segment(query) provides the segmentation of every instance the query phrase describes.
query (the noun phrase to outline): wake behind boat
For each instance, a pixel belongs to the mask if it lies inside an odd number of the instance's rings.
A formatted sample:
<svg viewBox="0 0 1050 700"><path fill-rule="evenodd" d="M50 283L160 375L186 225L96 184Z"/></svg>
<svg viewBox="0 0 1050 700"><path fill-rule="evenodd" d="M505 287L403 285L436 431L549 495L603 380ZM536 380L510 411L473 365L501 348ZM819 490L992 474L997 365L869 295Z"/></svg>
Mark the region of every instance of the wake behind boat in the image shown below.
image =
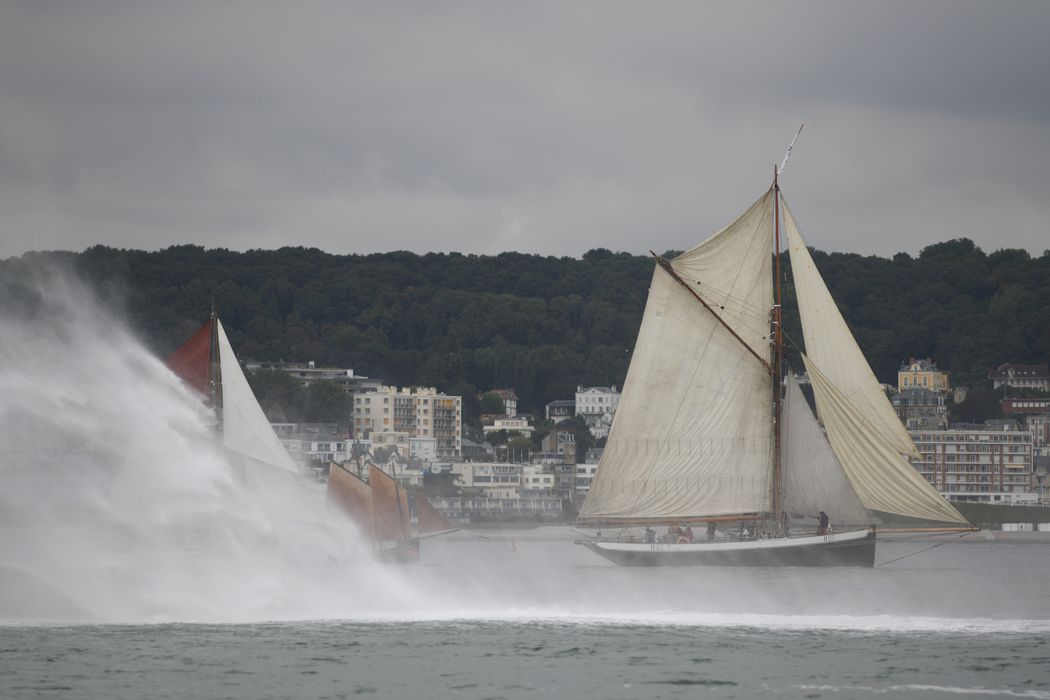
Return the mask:
<svg viewBox="0 0 1050 700"><path fill-rule="evenodd" d="M579 524L622 529L657 524L715 524L739 535L705 542L675 538L665 542L640 541L636 533L619 541L579 540L594 552L620 565L725 565L874 566L877 523L931 524L951 532L975 528L913 468L907 458L919 454L893 410L819 274L774 176L773 185L746 212L711 238L671 260L658 257L636 345L610 434L579 517ZM787 372L782 327L780 229L786 230L795 294L802 323L805 352L799 351L813 387L817 413L814 417L793 375Z"/></svg>

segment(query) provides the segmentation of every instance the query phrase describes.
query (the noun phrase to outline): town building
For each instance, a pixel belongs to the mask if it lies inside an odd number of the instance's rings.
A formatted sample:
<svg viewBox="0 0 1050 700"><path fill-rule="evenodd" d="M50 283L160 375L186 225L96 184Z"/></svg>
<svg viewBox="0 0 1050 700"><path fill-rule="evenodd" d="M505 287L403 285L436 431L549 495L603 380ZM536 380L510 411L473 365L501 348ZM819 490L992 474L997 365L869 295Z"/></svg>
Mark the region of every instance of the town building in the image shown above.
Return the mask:
<svg viewBox="0 0 1050 700"><path fill-rule="evenodd" d="M616 386L608 387L591 387L585 388L579 385L575 397L576 413L584 418L592 435L596 438L602 438L608 436L620 397L620 393Z"/></svg>
<svg viewBox="0 0 1050 700"><path fill-rule="evenodd" d="M575 400L555 400L546 404L545 417L556 424L562 421L570 419L576 415L575 408Z"/></svg>
<svg viewBox="0 0 1050 700"><path fill-rule="evenodd" d="M427 387L400 388L383 386L377 390L354 395L353 431L355 436L369 439L374 432L384 433L397 432L407 433L410 438L434 438L436 456L440 459L459 457L461 453L462 439L462 399L458 396L449 396Z"/></svg>
<svg viewBox="0 0 1050 700"><path fill-rule="evenodd" d="M1038 502L1038 494L1034 493L1032 437L1030 432L1020 429L1015 421L989 421L984 424L954 424L947 430L914 430L908 431L923 457L921 461L913 460L913 465L947 500L958 501L1008 504L1032 504Z"/></svg>
<svg viewBox="0 0 1050 700"><path fill-rule="evenodd" d="M941 392L949 392L949 373L938 369L937 365L930 358L922 359L912 358L902 364L898 372L898 391L909 389L918 388Z"/></svg>
<svg viewBox="0 0 1050 700"><path fill-rule="evenodd" d="M541 442L541 448L543 453L553 453L561 456L563 461L567 459L574 462L576 453L575 433L565 430L554 429Z"/></svg>
<svg viewBox="0 0 1050 700"><path fill-rule="evenodd" d="M530 437L533 431L533 427L529 423L527 419L523 417L515 417L513 418L503 418L495 419L492 425L487 425L483 426L483 433L487 435L494 432L505 431L510 435L519 434L525 437Z"/></svg>
<svg viewBox="0 0 1050 700"><path fill-rule="evenodd" d="M346 392L351 394L376 390L383 385L382 380L356 374L353 369L330 368L316 367L315 362L298 363L281 361L265 361L247 360L242 363L245 370L254 370L265 369L282 371L300 380L304 386L320 382L327 382L336 384L342 387Z"/></svg>
<svg viewBox="0 0 1050 700"><path fill-rule="evenodd" d="M491 389L488 393L496 395L503 401L504 407L504 412L507 417L513 417L517 416L517 410L518 398L515 392L511 389Z"/></svg>
<svg viewBox="0 0 1050 700"><path fill-rule="evenodd" d="M536 519L559 520L563 512L562 500L555 492L557 476L552 470L543 465L499 463L459 463L451 463L450 469L464 495L453 497L433 497L428 500L450 520L469 521Z"/></svg>
<svg viewBox="0 0 1050 700"><path fill-rule="evenodd" d="M988 377L992 380L993 388L1005 387L1042 391L1050 391L1050 372L1047 364L1017 365L1006 363L990 371Z"/></svg>
<svg viewBox="0 0 1050 700"><path fill-rule="evenodd" d="M597 463L587 463L585 464L579 464L575 465L575 480L574 484L577 497L581 500L585 497L589 490L597 470Z"/></svg>
<svg viewBox="0 0 1050 700"><path fill-rule="evenodd" d="M945 392L916 387L903 389L889 398L899 419L908 430L943 430L947 428L949 423Z"/></svg>

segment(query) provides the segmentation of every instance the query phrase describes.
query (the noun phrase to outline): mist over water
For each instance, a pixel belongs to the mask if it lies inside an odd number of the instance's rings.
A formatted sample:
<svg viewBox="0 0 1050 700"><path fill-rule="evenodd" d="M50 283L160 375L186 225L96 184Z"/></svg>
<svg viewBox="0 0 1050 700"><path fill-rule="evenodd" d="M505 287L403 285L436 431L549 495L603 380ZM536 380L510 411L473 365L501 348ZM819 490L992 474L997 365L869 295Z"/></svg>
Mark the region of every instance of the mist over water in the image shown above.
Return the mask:
<svg viewBox="0 0 1050 700"><path fill-rule="evenodd" d="M0 547L0 619L122 621L283 619L324 616L351 616L412 601L406 582L396 573L373 562L346 521L320 528L286 521L243 490L224 461L211 428L211 414L192 393L80 284L67 274L51 269L28 273L0 307Z"/></svg>
<svg viewBox="0 0 1050 700"><path fill-rule="evenodd" d="M310 620L379 621L390 623L472 620L530 624L541 622L589 627L652 626L951 633L1050 633L1050 603L1044 582L1050 575L1045 548L987 543L949 545L884 569L635 569L615 567L573 543L570 528L542 528L529 532L462 533L422 541L422 563L408 567L377 564L349 523L335 519L321 527L289 522L242 488L216 446L209 411L109 310L69 275L51 269L25 276L0 307L0 622L82 623L243 622ZM925 544L880 543L882 561L922 548Z"/></svg>

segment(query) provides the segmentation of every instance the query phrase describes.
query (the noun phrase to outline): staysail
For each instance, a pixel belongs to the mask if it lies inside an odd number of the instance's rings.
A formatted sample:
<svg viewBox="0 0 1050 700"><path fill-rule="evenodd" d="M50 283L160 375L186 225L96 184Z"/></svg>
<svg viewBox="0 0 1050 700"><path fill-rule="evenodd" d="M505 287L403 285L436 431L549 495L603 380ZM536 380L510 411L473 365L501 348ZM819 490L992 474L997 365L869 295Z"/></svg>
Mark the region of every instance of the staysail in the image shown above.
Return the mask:
<svg viewBox="0 0 1050 700"><path fill-rule="evenodd" d="M833 523L870 525L873 520L859 499L801 391L794 375L789 373L786 382L786 392L783 405L782 466L784 477L784 510L793 518L813 519L822 511L827 513Z"/></svg>
<svg viewBox="0 0 1050 700"><path fill-rule="evenodd" d="M711 307L706 308L661 266L655 269L636 345L611 432L580 515L582 520L667 520L679 518L768 512L771 505L770 370L750 351L769 358L769 315L772 304L772 222L773 190L769 191L725 229L669 262L675 273Z"/></svg>
<svg viewBox="0 0 1050 700"><path fill-rule="evenodd" d="M785 226L806 351L803 357L813 388L818 412L833 450L863 505L868 509L926 521L969 524L967 520L914 469L907 458L919 454L870 368L817 269L793 217L785 204Z"/></svg>
<svg viewBox="0 0 1050 700"><path fill-rule="evenodd" d="M884 392L854 338L817 269L789 208L784 201L784 222L797 300L806 346L806 353L836 387L899 453L917 457L921 456L885 396Z"/></svg>
<svg viewBox="0 0 1050 700"><path fill-rule="evenodd" d="M803 357L813 387L816 403L831 445L853 487L864 506L871 510L927 521L969 525L968 521L915 470L906 457L897 452L881 433L844 393L839 390L805 353Z"/></svg>
<svg viewBox="0 0 1050 700"><path fill-rule="evenodd" d="M420 491L416 491L413 495L412 504L417 520L417 529L420 534L427 534L446 531L454 529L453 525L434 507Z"/></svg>

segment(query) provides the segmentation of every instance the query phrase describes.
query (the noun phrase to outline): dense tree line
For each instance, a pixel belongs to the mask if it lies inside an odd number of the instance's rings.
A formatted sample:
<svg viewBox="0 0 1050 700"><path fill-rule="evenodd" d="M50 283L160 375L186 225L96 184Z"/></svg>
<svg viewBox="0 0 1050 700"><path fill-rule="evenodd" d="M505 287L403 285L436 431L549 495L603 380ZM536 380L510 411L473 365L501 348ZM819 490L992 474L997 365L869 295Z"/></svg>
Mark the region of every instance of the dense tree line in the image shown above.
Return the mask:
<svg viewBox="0 0 1050 700"><path fill-rule="evenodd" d="M315 249L293 248L239 252L182 245L152 252L95 247L80 253L37 253L0 262L2 276L44 261L62 260L111 299L120 299L132 327L162 357L183 342L208 317L213 301L241 359L315 361L320 365L344 367L400 385L428 385L467 398L492 388L511 387L518 393L521 412L541 412L545 401L571 397L577 385L622 385L653 269L651 258L596 249L579 259L508 253L492 256L397 252L369 255L332 255ZM926 247L916 258L900 253L891 259L814 251L814 259L879 379L895 383L899 362L910 357L931 357L952 373L954 383L981 384L989 369L1003 362L1029 363L1050 361L1050 251L1035 259L1022 250L1000 250L988 255L965 238ZM785 327L789 337L802 340L788 269L785 286ZM312 414L332 397L315 396L299 412Z"/></svg>

